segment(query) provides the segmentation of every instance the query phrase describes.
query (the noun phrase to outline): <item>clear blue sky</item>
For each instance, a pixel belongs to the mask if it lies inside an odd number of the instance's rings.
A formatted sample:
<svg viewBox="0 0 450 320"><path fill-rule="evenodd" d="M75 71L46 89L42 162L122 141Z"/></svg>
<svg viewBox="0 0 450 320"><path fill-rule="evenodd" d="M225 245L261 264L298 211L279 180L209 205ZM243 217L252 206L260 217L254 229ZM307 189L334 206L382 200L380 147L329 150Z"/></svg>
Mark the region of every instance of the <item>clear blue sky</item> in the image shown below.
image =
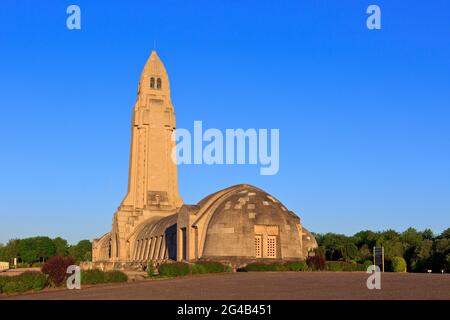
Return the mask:
<svg viewBox="0 0 450 320"><path fill-rule="evenodd" d="M195 203L208 194L233 184L248 183L265 189L298 214L306 227L315 232L335 232L349 234L365 229L381 230L392 228L401 231L410 226L440 232L450 225L450 3L444 0L424 1L245 1L135 1L132 5L124 1L8 1L2 1L0 20L0 243L12 238L38 235L61 236L72 242L97 237L110 229L113 214L126 192L129 155L131 111L136 98L138 77L156 39L158 53L164 62L169 74L178 127L192 129L194 120L201 120L207 128L280 128L280 172L274 176L260 176L258 166L179 166L180 193L186 203ZM366 9L370 3L380 5L382 12L382 30L371 31L366 28ZM70 32L66 27L66 9L72 3L81 7L82 30Z"/></svg>

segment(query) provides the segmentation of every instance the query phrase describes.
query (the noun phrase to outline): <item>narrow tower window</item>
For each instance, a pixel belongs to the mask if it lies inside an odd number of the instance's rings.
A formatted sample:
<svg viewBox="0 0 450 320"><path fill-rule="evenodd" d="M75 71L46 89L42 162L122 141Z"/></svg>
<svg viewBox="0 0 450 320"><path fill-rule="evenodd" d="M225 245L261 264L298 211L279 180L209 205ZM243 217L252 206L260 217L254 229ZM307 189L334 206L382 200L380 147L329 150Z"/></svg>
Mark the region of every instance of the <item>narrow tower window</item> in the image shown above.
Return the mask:
<svg viewBox="0 0 450 320"><path fill-rule="evenodd" d="M150 80L150 88L154 88L155 86L155 78L152 77Z"/></svg>
<svg viewBox="0 0 450 320"><path fill-rule="evenodd" d="M161 89L161 78L158 78L157 81L157 89Z"/></svg>

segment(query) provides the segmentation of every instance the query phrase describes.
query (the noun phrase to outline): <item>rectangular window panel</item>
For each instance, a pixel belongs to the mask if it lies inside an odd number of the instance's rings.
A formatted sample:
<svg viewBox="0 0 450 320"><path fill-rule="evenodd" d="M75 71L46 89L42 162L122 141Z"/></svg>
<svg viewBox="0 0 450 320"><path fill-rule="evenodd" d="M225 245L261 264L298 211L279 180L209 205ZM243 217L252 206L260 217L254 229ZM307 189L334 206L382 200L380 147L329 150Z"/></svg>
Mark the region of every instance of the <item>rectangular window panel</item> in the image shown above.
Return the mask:
<svg viewBox="0 0 450 320"><path fill-rule="evenodd" d="M270 258L276 258L276 249L277 245L276 240L276 236L268 236L267 239L267 257Z"/></svg>
<svg viewBox="0 0 450 320"><path fill-rule="evenodd" d="M262 236L260 235L256 235L255 238L255 257L257 258L261 258L262 256Z"/></svg>

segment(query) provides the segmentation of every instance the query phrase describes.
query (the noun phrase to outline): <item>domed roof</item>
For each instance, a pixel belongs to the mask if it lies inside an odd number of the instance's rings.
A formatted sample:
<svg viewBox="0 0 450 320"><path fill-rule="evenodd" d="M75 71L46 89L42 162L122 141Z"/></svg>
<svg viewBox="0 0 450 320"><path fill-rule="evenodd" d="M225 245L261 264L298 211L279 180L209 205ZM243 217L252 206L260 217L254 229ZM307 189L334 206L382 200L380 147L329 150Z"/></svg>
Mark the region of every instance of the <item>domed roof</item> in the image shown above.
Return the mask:
<svg viewBox="0 0 450 320"><path fill-rule="evenodd" d="M259 232L270 232L280 237L283 248L283 257L297 258L301 257L301 233L300 218L288 209L276 198L264 191L251 185L243 184L224 189L206 197L197 204L200 208L195 217L199 224L204 221L203 235L204 242L203 253L204 257L223 256L239 256L254 257L254 235Z"/></svg>
<svg viewBox="0 0 450 320"><path fill-rule="evenodd" d="M299 217L287 209L278 199L259 188L246 184L241 184L230 187L217 192L210 195L201 200L197 205L202 209L206 206L211 207L215 207L215 215L225 211L241 210L241 212L250 213L250 219L256 218L257 214L261 216L275 214L279 212L298 218ZM253 211L256 216L251 216Z"/></svg>

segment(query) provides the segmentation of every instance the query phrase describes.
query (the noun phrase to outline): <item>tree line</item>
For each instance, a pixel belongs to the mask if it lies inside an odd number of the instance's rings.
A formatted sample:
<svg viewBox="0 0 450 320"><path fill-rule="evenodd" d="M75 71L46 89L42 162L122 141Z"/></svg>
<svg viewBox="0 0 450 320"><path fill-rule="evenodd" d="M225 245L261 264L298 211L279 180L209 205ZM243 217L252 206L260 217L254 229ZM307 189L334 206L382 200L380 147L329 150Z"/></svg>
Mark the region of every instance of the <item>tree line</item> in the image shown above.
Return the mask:
<svg viewBox="0 0 450 320"><path fill-rule="evenodd" d="M33 237L21 239L10 239L6 245L0 244L0 261L6 261L12 263L16 257L19 264L26 264L30 266L34 264L38 264L46 261L49 257L56 256L72 256L77 262L84 261L91 261L92 243L88 240L81 240L75 245L69 245L66 239L59 237L52 239L45 236L39 236L37 237Z"/></svg>
<svg viewBox="0 0 450 320"><path fill-rule="evenodd" d="M450 272L450 228L446 229L441 234L436 235L429 229L418 231L413 228L409 228L402 233L392 230L380 231L376 232L368 230L358 232L352 236L348 236L341 234L330 233L322 234L314 234L318 243L318 253L330 261L341 261L363 263L373 258L373 247L384 247L385 259L385 264L389 265L394 257L402 257L406 262L408 272L425 272L428 270L433 270L433 272Z"/></svg>

